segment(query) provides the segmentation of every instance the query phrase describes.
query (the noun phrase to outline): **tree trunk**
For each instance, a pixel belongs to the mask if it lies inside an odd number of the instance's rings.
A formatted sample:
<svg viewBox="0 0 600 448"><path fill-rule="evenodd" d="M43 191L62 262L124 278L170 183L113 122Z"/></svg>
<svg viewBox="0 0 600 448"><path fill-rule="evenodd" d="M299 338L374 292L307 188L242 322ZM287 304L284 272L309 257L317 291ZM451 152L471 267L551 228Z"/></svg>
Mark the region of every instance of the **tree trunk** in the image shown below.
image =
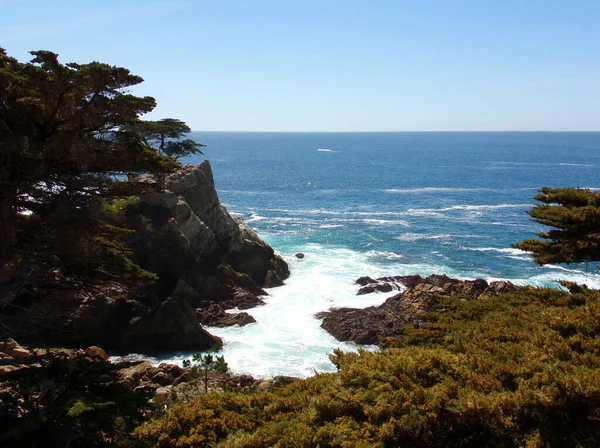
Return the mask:
<svg viewBox="0 0 600 448"><path fill-rule="evenodd" d="M0 194L0 267L4 264L5 258L14 246L16 238L15 217L11 198L3 197L1 192Z"/></svg>

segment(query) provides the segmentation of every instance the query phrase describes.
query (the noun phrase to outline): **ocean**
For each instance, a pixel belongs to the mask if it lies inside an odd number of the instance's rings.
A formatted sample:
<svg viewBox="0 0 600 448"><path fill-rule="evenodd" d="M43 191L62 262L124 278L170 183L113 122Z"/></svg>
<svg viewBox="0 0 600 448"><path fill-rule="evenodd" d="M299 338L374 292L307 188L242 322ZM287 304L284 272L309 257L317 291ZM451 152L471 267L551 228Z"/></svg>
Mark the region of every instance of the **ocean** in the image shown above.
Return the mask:
<svg viewBox="0 0 600 448"><path fill-rule="evenodd" d="M567 279L600 289L600 278L592 264L537 266L530 255L509 246L544 229L525 213L534 203L536 193L542 186L600 188L600 133L487 132L453 133L261 133L195 132L191 137L207 145L204 156L187 158L184 163L198 163L206 157L211 161L219 198L233 216L243 219L288 262L292 273L285 286L269 290L266 305L248 311L258 322L244 327L207 328L225 341L222 353L233 371L263 377L286 375L305 377L320 372L336 371L328 356L334 349L357 350L356 345L340 343L322 329L314 314L338 306L362 307L380 304L393 293L356 296L355 280L361 276L446 274L461 279L509 280L515 284L557 287L556 280ZM190 354L173 354L168 360L179 361ZM306 255L301 261L293 255L300 252Z"/></svg>

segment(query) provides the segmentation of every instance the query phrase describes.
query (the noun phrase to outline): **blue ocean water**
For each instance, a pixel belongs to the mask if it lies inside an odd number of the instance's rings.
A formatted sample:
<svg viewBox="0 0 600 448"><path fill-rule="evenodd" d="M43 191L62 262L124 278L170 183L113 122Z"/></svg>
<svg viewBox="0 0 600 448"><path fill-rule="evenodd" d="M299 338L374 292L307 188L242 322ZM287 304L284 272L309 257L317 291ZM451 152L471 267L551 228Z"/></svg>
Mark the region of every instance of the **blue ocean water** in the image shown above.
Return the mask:
<svg viewBox="0 0 600 448"><path fill-rule="evenodd" d="M266 305L249 311L259 322L242 328L208 329L225 338L224 354L233 370L264 376L283 374L302 376L335 369L326 356L336 347L352 350L353 346L339 343L321 329L313 314L336 306L365 306L382 303L389 294L358 297L353 280L363 275L445 274L461 278L507 279L516 283L551 286L562 277L600 288L600 278L591 265L537 267L529 255L509 246L542 230L525 212L534 204L535 193L541 186L600 188L600 133L492 133L245 133L195 132L192 137L207 145L205 152L212 165L220 200L232 214L246 221L289 262L293 274L284 287L272 289ZM302 261L293 257L298 251L307 255ZM185 159L186 163L198 163L203 157Z"/></svg>

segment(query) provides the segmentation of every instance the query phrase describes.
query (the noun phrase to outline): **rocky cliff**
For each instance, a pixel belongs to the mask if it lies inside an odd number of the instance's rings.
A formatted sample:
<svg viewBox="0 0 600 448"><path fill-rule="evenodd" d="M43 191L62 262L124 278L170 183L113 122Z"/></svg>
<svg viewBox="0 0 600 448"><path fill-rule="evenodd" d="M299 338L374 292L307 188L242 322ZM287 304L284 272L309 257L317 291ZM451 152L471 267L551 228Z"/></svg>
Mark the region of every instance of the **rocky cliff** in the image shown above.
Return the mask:
<svg viewBox="0 0 600 448"><path fill-rule="evenodd" d="M61 279L62 272L57 271L55 275L59 288L45 288L40 284L32 295L31 286L14 289L9 297L4 297L0 309L0 322L12 324L13 335L21 341L79 347L98 345L118 351L147 352L185 350L205 350L219 345L221 340L202 329L200 322L235 324L250 323L251 319L236 321L223 311L230 308L246 309L263 303L259 296L267 294L263 288L281 285L289 273L287 264L242 221L232 218L219 201L210 164L206 161L197 166L185 166L179 171L169 176L160 184L149 178L143 180L149 187L126 211L128 226L136 230L130 242L134 252L134 261L143 268L158 275L158 281L150 285L124 283L113 277L88 279Z"/></svg>

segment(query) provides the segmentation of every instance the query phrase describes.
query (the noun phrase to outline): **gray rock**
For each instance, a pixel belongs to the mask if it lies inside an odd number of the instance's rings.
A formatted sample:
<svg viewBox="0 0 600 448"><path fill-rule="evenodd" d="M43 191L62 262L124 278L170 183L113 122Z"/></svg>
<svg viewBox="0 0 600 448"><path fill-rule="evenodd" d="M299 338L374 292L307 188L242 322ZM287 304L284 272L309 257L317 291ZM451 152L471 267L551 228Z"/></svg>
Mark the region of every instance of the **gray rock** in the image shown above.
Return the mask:
<svg viewBox="0 0 600 448"><path fill-rule="evenodd" d="M257 234L244 223L231 217L225 208L220 204L215 186L209 161L205 161L198 166L185 166L179 171L167 177L165 185L169 190L182 197L196 217L210 229L227 262L237 271L247 274L259 285L263 285L268 271L273 269L273 263L276 267L276 274L283 279L290 275L287 265Z"/></svg>
<svg viewBox="0 0 600 448"><path fill-rule="evenodd" d="M154 401L155 404L163 404L167 402L171 395L171 389L167 387L161 387L157 389L156 389L153 401Z"/></svg>

